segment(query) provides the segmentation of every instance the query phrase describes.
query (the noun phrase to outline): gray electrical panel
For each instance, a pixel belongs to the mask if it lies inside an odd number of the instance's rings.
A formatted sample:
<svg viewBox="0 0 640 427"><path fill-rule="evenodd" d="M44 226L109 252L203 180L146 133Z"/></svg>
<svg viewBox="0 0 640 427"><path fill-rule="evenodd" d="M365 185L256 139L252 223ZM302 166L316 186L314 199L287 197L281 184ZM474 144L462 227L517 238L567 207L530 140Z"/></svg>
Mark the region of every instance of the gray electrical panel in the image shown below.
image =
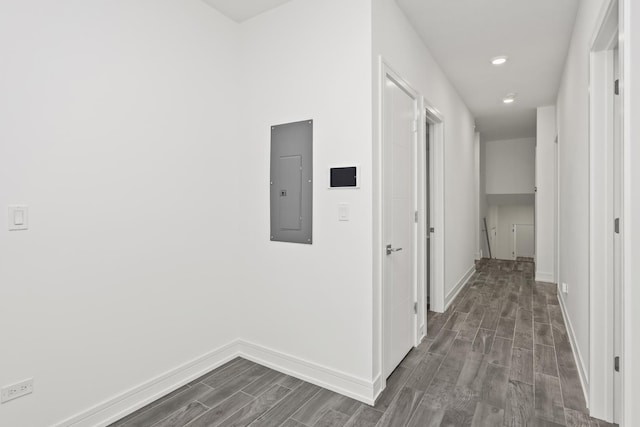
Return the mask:
<svg viewBox="0 0 640 427"><path fill-rule="evenodd" d="M270 191L271 241L312 244L312 210L313 188L312 184L313 166L313 120L307 120L294 123L272 126L271 131L271 187Z"/></svg>

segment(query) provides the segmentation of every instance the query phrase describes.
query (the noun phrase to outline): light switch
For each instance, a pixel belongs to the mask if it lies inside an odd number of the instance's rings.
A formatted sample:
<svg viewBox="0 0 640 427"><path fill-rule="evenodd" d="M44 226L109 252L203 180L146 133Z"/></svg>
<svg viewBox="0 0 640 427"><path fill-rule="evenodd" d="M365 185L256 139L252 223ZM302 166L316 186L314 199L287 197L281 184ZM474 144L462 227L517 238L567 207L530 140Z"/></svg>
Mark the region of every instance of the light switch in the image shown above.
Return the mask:
<svg viewBox="0 0 640 427"><path fill-rule="evenodd" d="M19 205L13 205L8 207L9 212L8 213L8 228L10 231L23 230L28 230L28 206Z"/></svg>
<svg viewBox="0 0 640 427"><path fill-rule="evenodd" d="M24 223L24 211L20 209L14 211L14 225L23 225Z"/></svg>
<svg viewBox="0 0 640 427"><path fill-rule="evenodd" d="M342 203L338 205L339 221L349 221L350 217L349 212L349 205L347 204Z"/></svg>

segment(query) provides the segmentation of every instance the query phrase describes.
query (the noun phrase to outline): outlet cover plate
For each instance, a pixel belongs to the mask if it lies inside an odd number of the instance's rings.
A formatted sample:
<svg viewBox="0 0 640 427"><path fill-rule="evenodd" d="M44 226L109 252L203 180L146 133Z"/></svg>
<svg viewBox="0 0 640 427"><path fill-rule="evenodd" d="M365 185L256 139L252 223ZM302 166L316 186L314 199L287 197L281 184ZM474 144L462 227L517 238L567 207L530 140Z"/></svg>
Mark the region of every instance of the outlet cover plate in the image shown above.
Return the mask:
<svg viewBox="0 0 640 427"><path fill-rule="evenodd" d="M2 387L0 392L1 398L1 404L17 398L33 393L33 379L31 378L8 386Z"/></svg>

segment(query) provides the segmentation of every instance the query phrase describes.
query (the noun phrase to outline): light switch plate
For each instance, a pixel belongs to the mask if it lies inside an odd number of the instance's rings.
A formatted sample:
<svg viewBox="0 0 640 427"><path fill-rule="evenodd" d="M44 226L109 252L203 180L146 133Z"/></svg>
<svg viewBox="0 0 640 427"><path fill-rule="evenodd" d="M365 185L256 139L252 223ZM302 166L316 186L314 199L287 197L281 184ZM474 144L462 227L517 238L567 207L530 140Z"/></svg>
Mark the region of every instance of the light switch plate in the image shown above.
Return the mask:
<svg viewBox="0 0 640 427"><path fill-rule="evenodd" d="M24 205L10 205L8 208L8 229L11 231L28 230L28 207Z"/></svg>
<svg viewBox="0 0 640 427"><path fill-rule="evenodd" d="M338 205L338 213L339 213L338 217L339 221L349 221L350 217L349 212L349 205L344 203L342 203Z"/></svg>

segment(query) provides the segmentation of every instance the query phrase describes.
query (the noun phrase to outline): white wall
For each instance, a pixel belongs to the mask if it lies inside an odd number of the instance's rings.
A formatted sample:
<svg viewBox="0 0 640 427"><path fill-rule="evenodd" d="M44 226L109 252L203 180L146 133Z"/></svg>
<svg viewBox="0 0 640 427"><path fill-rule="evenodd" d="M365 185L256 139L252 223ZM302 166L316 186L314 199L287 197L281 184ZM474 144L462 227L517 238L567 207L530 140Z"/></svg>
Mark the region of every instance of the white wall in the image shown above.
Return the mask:
<svg viewBox="0 0 640 427"><path fill-rule="evenodd" d="M248 250L244 257L247 267L238 272L244 314L241 318L244 339L363 381L371 383L372 377L372 158L371 79L371 6L368 0L343 1L339 0L296 0L242 24L242 67L240 96L244 101L242 108L242 132L237 143L241 148L243 169L251 172L240 177L241 196L233 199L244 232L237 237ZM271 125L307 119L314 119L314 192L313 245L271 242L269 238L269 161ZM358 190L329 190L327 182L328 166L346 164L360 164L362 177ZM349 222L338 222L338 203L349 203L351 218Z"/></svg>
<svg viewBox="0 0 640 427"><path fill-rule="evenodd" d="M296 0L238 26L197 0L154 0L90 2L36 0L4 5L0 18L0 54L5 62L0 89L0 183L0 206L21 202L30 205L31 230L8 233L0 241L0 312L11 319L28 312L31 317L5 330L2 348L19 348L20 352L1 352L0 385L34 376L37 393L2 407L0 425L51 425L132 389L239 338L280 355L370 385L380 372L374 309L374 227L374 134L377 103L372 65L380 53L439 109L445 119L445 173L446 203L445 288L450 291L473 265L476 227L474 199L474 134L471 114L392 0L317 1ZM314 242L313 246L269 242L269 126L304 119L314 119ZM330 191L325 188L327 167L347 162L361 165L362 179L359 191ZM350 203L351 222L337 222L338 203Z"/></svg>
<svg viewBox="0 0 640 427"><path fill-rule="evenodd" d="M491 141L485 142L486 148L486 194L515 194L534 193L535 181L535 138L521 138L523 139Z"/></svg>
<svg viewBox="0 0 640 427"><path fill-rule="evenodd" d="M444 234L445 248L444 252L445 262L444 281L445 295L451 292L474 266L474 254L476 250L476 229L477 225L475 176L474 165L474 119L466 106L446 77L404 15L393 0L373 0L373 51L372 66L374 70L373 89L374 142L378 141L377 132L378 93L379 87L378 58L380 54L389 65L444 116L445 197L444 208L445 225ZM374 283L380 284L380 277L374 277ZM377 202L374 190L374 207ZM374 364L374 370L379 371L379 367ZM374 330L374 336L379 335ZM374 159L374 165L378 159Z"/></svg>
<svg viewBox="0 0 640 427"><path fill-rule="evenodd" d="M589 352L589 158L589 58L590 42L595 30L595 22L604 2L603 0L581 1L557 102L559 181L559 270L558 283L567 283L570 289L567 294L560 293L563 304L567 311L569 327L574 337L583 380L588 384Z"/></svg>
<svg viewBox="0 0 640 427"><path fill-rule="evenodd" d="M555 141L557 133L556 126L556 110L555 106L537 108L537 132L536 155L536 219L535 223L536 227L535 233L536 237L536 281L555 282L555 264L556 260L555 245L556 186L556 145Z"/></svg>
<svg viewBox="0 0 640 427"><path fill-rule="evenodd" d="M0 83L0 216L0 314L10 323L2 330L0 385L35 377L35 394L1 405L0 426L48 426L129 389L212 350L236 337L239 287L234 277L238 267L237 208L224 202L237 199L238 188L230 177L238 175L240 147L236 144L238 39L236 25L198 0L152 0L95 2L34 0L27 2L3 2L0 14L0 56L3 62ZM19 202L30 206L30 230L20 232L7 232L6 205Z"/></svg>

